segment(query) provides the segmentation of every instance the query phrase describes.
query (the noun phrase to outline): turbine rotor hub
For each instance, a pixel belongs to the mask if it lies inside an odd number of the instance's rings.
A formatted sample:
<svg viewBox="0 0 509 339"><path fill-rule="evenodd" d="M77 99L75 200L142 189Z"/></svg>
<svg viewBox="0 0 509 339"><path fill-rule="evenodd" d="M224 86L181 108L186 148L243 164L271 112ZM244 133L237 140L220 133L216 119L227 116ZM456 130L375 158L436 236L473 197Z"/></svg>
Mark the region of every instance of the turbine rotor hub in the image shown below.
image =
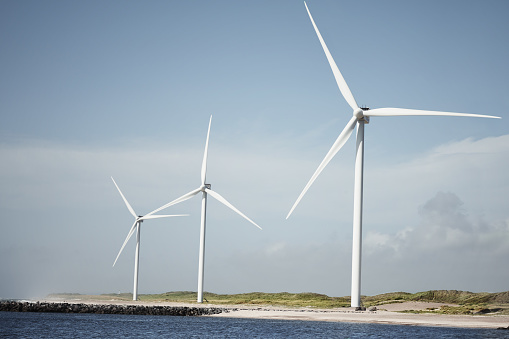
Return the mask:
<svg viewBox="0 0 509 339"><path fill-rule="evenodd" d="M358 108L354 110L353 113L354 116L358 118L356 119L362 120L364 116L363 112L365 112L360 108Z"/></svg>
<svg viewBox="0 0 509 339"><path fill-rule="evenodd" d="M360 107L356 109L355 109L353 113L354 116L360 121L362 121L367 124L369 123L369 116L365 116L364 113L364 112L369 110L369 107Z"/></svg>

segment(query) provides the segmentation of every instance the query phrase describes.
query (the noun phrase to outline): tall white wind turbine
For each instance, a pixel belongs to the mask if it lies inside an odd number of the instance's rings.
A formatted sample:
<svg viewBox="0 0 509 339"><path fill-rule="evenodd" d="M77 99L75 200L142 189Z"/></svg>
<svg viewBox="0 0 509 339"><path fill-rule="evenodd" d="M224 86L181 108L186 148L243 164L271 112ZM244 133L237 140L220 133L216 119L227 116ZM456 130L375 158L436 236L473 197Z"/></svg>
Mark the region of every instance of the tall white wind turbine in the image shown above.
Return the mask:
<svg viewBox="0 0 509 339"><path fill-rule="evenodd" d="M354 194L353 233L352 258L352 274L351 297L351 307L360 307L361 265L362 218L363 190L363 172L364 150L364 125L369 122L369 117L380 116L446 116L469 117L494 118L501 118L495 116L420 110L396 108L380 108L376 109L362 108L358 106L347 84L332 57L317 27L305 2L304 2L306 9L331 68L340 91L347 102L353 110L353 115L309 181L304 188L291 209L286 218L289 217L310 187L325 167L342 147L350 137L355 127L357 125Z"/></svg>
<svg viewBox="0 0 509 339"><path fill-rule="evenodd" d="M212 116L210 118L204 154L201 171L201 185L196 189L172 201L153 212L155 213L161 210L189 199L201 192L202 192L201 224L200 235L199 263L198 280L198 288L197 303L203 303L203 297L204 267L205 251L205 242L206 220L207 195L211 195L211 196L237 213L251 223L260 229L263 229L236 208L218 193L212 190L211 189L211 185L206 183L206 178L207 160L209 139Z"/></svg>
<svg viewBox="0 0 509 339"><path fill-rule="evenodd" d="M136 241L135 260L134 277L133 296L133 300L137 300L138 290L138 283L139 261L140 241L141 223L144 221L142 220L171 217L186 216L188 215L155 215L153 214L160 210L153 211L149 213L144 216L137 216L137 215L129 203L112 177L112 180L120 194L128 209L130 213L134 216L135 220L113 264L114 267L119 257L130 238L136 230L136 235L137 243Z"/></svg>

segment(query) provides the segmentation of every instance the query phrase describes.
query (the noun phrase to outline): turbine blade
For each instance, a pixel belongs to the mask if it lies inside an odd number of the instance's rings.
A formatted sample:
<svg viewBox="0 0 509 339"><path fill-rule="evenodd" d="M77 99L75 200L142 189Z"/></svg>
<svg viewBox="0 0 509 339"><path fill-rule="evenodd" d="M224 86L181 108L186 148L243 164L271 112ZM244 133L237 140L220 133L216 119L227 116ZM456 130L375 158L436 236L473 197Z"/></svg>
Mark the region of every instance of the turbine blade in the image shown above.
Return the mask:
<svg viewBox="0 0 509 339"><path fill-rule="evenodd" d="M342 147L350 137L354 129L357 122L357 117L353 116L343 130L319 166L297 199L286 218L287 220L303 197L307 191L322 171L326 166Z"/></svg>
<svg viewBox="0 0 509 339"><path fill-rule="evenodd" d="M208 149L210 130L211 126L212 114L209 121L209 125L208 129L206 142L203 160L202 162L201 177L202 185L204 185L206 180L207 159L208 153Z"/></svg>
<svg viewBox="0 0 509 339"><path fill-rule="evenodd" d="M127 243L130 238L136 229L137 224L138 222L138 218L134 223L129 232L118 254L114 262L113 266L115 266L116 263L119 257Z"/></svg>
<svg viewBox="0 0 509 339"><path fill-rule="evenodd" d="M249 218L241 212L230 203L223 197L218 193L209 189L205 189L205 191L217 200L225 205L231 209L250 222L261 230L262 230L262 228Z"/></svg>
<svg viewBox="0 0 509 339"><path fill-rule="evenodd" d="M413 109L391 108L377 108L379 109L368 110L363 112L364 115L369 116L448 116L469 117L490 118L494 118L499 119L502 117L488 115L484 115L463 113L445 112L437 111L419 110Z"/></svg>
<svg viewBox="0 0 509 339"><path fill-rule="evenodd" d="M323 39L316 25L308 8L306 3L304 2L307 11L319 40L326 55L328 61L333 72L335 79L340 90L343 96L352 109L355 110L359 108L347 84L338 68Z"/></svg>
<svg viewBox="0 0 509 339"><path fill-rule="evenodd" d="M149 213L144 216L144 218L146 218L158 212L171 206L179 203L189 199L200 192L201 192L201 187L187 193L180 197L168 203Z"/></svg>
<svg viewBox="0 0 509 339"><path fill-rule="evenodd" d="M139 220L154 219L161 218L172 217L189 216L189 214L181 214L177 215L153 215L145 216L139 219Z"/></svg>
<svg viewBox="0 0 509 339"><path fill-rule="evenodd" d="M123 194L113 178L112 176L111 178L120 194L124 201L128 209L132 215L136 218L137 218L137 216L135 212Z"/></svg>

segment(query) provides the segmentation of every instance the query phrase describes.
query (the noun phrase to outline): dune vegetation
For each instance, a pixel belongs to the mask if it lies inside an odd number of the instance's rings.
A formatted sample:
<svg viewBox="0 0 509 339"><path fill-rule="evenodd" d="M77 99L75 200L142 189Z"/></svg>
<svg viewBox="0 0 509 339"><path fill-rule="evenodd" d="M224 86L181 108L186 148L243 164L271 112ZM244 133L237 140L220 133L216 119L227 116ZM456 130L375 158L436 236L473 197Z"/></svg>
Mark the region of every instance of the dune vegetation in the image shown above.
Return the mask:
<svg viewBox="0 0 509 339"><path fill-rule="evenodd" d="M509 314L509 292L487 293L483 292L479 293L451 290L433 290L419 293L396 292L386 293L373 296L361 296L364 307L376 307L383 310L383 304L414 301L440 303L449 304L436 308L430 308L424 311L416 311L408 310L404 312L427 313L460 314L487 314L491 313L504 314ZM204 292L204 303L219 305L253 305L268 306L321 308L325 309L346 307L350 307L350 297L330 297L324 294L310 293L290 293L286 292L276 293L268 293L256 292L237 294L219 294ZM158 294L139 294L139 302L169 302L196 303L197 292L179 291L181 292L169 292ZM108 301L132 301L132 293L116 293L96 295L87 295L66 293L50 294L48 298L89 300Z"/></svg>

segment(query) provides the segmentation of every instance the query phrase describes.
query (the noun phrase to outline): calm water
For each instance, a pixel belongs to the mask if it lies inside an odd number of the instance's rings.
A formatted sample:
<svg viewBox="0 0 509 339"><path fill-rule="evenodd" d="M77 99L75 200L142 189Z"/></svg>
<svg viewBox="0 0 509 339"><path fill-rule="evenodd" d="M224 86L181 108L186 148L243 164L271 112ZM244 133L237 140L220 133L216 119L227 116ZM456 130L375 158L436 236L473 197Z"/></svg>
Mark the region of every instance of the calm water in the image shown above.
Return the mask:
<svg viewBox="0 0 509 339"><path fill-rule="evenodd" d="M181 338L307 338L311 337L320 338L505 338L509 337L509 332L498 330L461 329L371 324L338 323L303 321L269 320L235 319L204 317L181 317L157 316L79 314L34 313L0 312L0 338L127 338L133 337L152 338L176 337Z"/></svg>

